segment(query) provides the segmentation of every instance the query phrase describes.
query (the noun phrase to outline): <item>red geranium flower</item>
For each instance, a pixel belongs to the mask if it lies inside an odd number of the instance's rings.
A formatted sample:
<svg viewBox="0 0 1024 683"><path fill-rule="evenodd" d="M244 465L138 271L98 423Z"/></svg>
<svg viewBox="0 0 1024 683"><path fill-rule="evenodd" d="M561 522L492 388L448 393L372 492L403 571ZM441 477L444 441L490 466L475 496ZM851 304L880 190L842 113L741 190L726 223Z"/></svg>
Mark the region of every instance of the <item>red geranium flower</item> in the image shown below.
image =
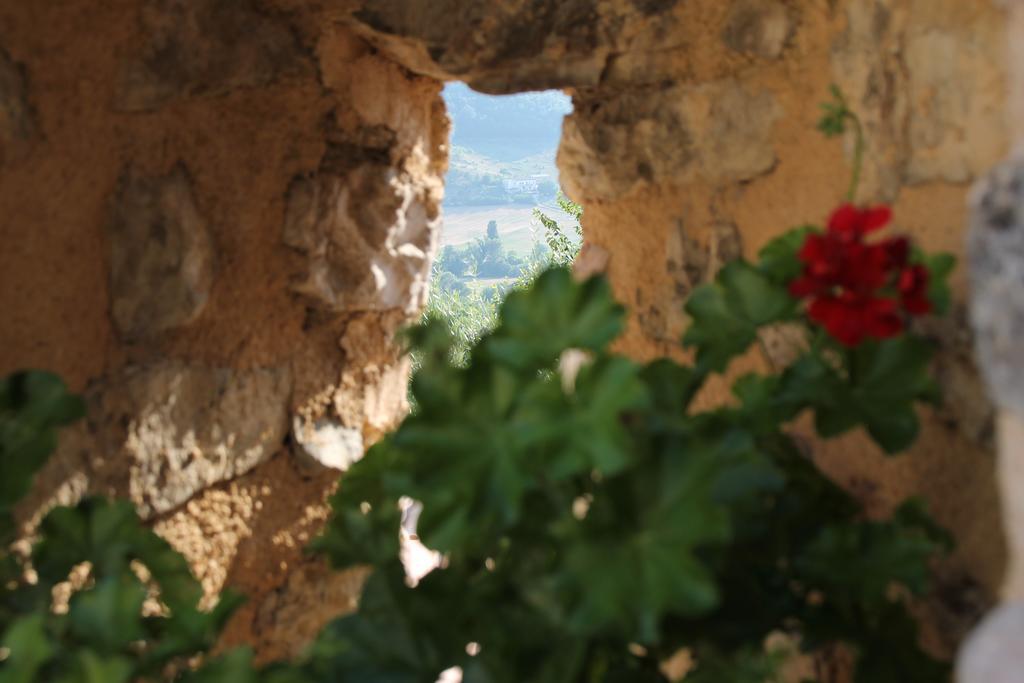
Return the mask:
<svg viewBox="0 0 1024 683"><path fill-rule="evenodd" d="M932 306L927 296L929 281L929 272L923 265L914 265L903 270L900 274L898 284L902 305L907 312L914 315L920 315L930 313Z"/></svg>
<svg viewBox="0 0 1024 683"><path fill-rule="evenodd" d="M890 222L892 214L890 207L882 206L865 209L861 209L851 204L844 204L834 211L829 221L828 232L848 240L859 240L868 234L882 228Z"/></svg>
<svg viewBox="0 0 1024 683"><path fill-rule="evenodd" d="M882 339L893 337L903 330L904 325L895 301L891 299L863 297L852 295L822 297L814 300L808 310L809 316L824 327L835 338L846 346L856 346L867 337Z"/></svg>
<svg viewBox="0 0 1024 683"><path fill-rule="evenodd" d="M912 315L928 312L930 305L926 297L928 272L923 266L908 267L910 249L908 240L902 236L866 244L864 237L886 226L891 218L891 210L884 206L864 209L847 204L838 208L830 217L827 233L809 235L797 255L804 266L801 276L790 284L790 293L797 298L811 298L808 315L825 327L833 337L848 346L858 345L865 337L884 339L898 334L905 327L900 308Z"/></svg>

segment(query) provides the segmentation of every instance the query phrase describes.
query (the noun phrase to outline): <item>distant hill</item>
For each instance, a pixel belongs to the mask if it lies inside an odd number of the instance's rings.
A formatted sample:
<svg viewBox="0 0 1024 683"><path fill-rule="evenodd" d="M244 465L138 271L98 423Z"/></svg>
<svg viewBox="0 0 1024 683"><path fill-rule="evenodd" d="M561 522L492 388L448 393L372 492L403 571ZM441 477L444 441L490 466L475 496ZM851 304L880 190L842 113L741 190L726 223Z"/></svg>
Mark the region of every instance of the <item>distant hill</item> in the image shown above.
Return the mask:
<svg viewBox="0 0 1024 683"><path fill-rule="evenodd" d="M464 84L454 83L445 87L444 96L453 123L452 144L472 151L498 161L514 161L541 154L547 154L553 159L559 140L563 118L572 111L571 99L559 91L550 91L503 96L491 96L477 93Z"/></svg>
<svg viewBox="0 0 1024 683"><path fill-rule="evenodd" d="M454 145L451 151L449 171L446 178L445 206L452 207L514 204L534 204L552 199L558 191L558 172L554 160L554 150L513 161L500 161L464 147Z"/></svg>

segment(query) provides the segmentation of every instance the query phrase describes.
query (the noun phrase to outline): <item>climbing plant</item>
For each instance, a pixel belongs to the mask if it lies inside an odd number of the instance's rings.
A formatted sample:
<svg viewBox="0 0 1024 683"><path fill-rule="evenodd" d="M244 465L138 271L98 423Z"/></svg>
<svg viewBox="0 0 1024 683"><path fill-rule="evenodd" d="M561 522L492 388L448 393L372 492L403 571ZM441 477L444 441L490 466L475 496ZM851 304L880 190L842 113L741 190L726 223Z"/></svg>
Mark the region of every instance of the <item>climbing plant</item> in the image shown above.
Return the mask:
<svg viewBox="0 0 1024 683"><path fill-rule="evenodd" d="M545 230L545 240L551 252L550 259L553 265L570 266L579 252L582 241L582 222L583 207L566 196L563 192L559 191L556 197L556 202L560 210L573 219L573 223L569 229L564 228L555 220L538 208L533 209L533 216ZM569 233L570 228L574 234Z"/></svg>
<svg viewBox="0 0 1024 683"><path fill-rule="evenodd" d="M551 269L504 301L496 325L456 361L455 340L443 321L431 317L408 334L420 361L411 386L419 409L345 475L332 502L333 515L312 548L339 567L372 566L357 612L329 624L301 659L258 669L246 649L204 657L238 600L226 594L210 613L197 609L201 592L182 558L142 525L128 504L92 499L48 513L27 556L9 550L15 531L10 511L55 443L55 429L81 415L81 405L54 376L37 373L18 374L0 383L0 573L0 683L43 681L85 683L171 680L192 683L434 683L445 670L459 667L464 683L665 683L665 663L685 651L690 661L687 683L762 683L778 680L780 667L798 651L811 656L846 651L857 683L935 683L948 680L948 667L922 651L907 603L928 590L930 560L949 549L950 541L917 501L907 501L887 519L867 519L857 501L817 471L810 454L814 443L862 428L881 450L894 456L912 445L919 429L916 407L939 400L929 370L930 342L913 334L910 320L945 309L951 257L924 255L905 236L877 236L891 220L889 209L843 204L822 227L807 226L787 233L763 247L756 260L731 262L688 299L687 364L665 359L641 364L612 352L609 346L624 330L625 314L602 277L576 282L566 268ZM766 328L791 325L805 332L789 364L772 374L730 372ZM400 559L401 500L420 501L419 538L444 557L440 567L412 586ZM730 389L727 401L704 400L715 387Z"/></svg>

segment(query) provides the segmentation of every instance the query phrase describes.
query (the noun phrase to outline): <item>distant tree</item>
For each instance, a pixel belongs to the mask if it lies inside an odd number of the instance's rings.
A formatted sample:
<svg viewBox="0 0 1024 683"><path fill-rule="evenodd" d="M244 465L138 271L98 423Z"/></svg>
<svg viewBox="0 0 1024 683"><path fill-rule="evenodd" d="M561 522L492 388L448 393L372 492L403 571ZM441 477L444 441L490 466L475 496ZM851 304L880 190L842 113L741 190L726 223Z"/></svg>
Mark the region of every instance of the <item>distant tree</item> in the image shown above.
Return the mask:
<svg viewBox="0 0 1024 683"><path fill-rule="evenodd" d="M440 289L446 292L454 292L463 295L469 294L469 287L451 272L446 271L439 274L437 280L437 284Z"/></svg>
<svg viewBox="0 0 1024 683"><path fill-rule="evenodd" d="M559 191L558 185L554 182L550 180L543 180L538 185L538 195L540 198L545 200L554 198L558 195Z"/></svg>
<svg viewBox="0 0 1024 683"><path fill-rule="evenodd" d="M479 238L468 248L468 253L476 265L476 269L479 274L486 264L504 261L504 250L500 238L494 239L486 238Z"/></svg>
<svg viewBox="0 0 1024 683"><path fill-rule="evenodd" d="M499 240L498 226L496 220L492 220L488 222L486 235L488 240Z"/></svg>
<svg viewBox="0 0 1024 683"><path fill-rule="evenodd" d="M537 265L543 267L550 263L552 253L550 247L545 242L535 242L529 255L528 260L531 265Z"/></svg>
<svg viewBox="0 0 1024 683"><path fill-rule="evenodd" d="M439 256L438 261L440 271L450 273L457 277L461 277L466 275L469 268L469 264L465 252L451 245L447 245L442 250Z"/></svg>

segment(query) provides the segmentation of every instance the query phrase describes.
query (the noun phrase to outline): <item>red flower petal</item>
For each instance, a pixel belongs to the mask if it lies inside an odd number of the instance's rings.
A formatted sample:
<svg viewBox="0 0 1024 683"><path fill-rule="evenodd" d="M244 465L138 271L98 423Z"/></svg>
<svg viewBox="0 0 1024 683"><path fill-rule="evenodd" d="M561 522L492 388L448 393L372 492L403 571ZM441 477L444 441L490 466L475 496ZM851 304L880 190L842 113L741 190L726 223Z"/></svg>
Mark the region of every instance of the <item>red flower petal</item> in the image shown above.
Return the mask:
<svg viewBox="0 0 1024 683"><path fill-rule="evenodd" d="M930 273L924 266L918 264L905 269L900 273L897 284L900 293L902 305L907 312L913 315L921 315L929 313L932 307L927 295Z"/></svg>
<svg viewBox="0 0 1024 683"><path fill-rule="evenodd" d="M890 207L882 205L861 211L860 216L860 226L861 234L867 234L879 230L890 222L892 217L892 212Z"/></svg>
<svg viewBox="0 0 1024 683"><path fill-rule="evenodd" d="M846 346L855 346L862 341L864 334L855 309L848 304L834 297L822 297L812 302L808 310L808 315L814 320L825 327L829 334Z"/></svg>
<svg viewBox="0 0 1024 683"><path fill-rule="evenodd" d="M898 307L895 301L888 299L873 299L866 302L861 312L865 331L867 335L881 339L890 338L900 333L903 329L904 323L898 312Z"/></svg>
<svg viewBox="0 0 1024 683"><path fill-rule="evenodd" d="M852 237L858 234L857 227L859 223L860 216L860 212L853 204L844 204L835 210L829 220L828 225L828 230L839 235Z"/></svg>
<svg viewBox="0 0 1024 683"><path fill-rule="evenodd" d="M909 257L910 249L909 240L904 237L896 237L878 243L878 245L884 248L887 252L889 263L889 267L899 269L905 266Z"/></svg>
<svg viewBox="0 0 1024 683"><path fill-rule="evenodd" d="M796 298L804 298L821 292L827 290L828 285L810 276L804 276L790 283L789 288L790 295Z"/></svg>

